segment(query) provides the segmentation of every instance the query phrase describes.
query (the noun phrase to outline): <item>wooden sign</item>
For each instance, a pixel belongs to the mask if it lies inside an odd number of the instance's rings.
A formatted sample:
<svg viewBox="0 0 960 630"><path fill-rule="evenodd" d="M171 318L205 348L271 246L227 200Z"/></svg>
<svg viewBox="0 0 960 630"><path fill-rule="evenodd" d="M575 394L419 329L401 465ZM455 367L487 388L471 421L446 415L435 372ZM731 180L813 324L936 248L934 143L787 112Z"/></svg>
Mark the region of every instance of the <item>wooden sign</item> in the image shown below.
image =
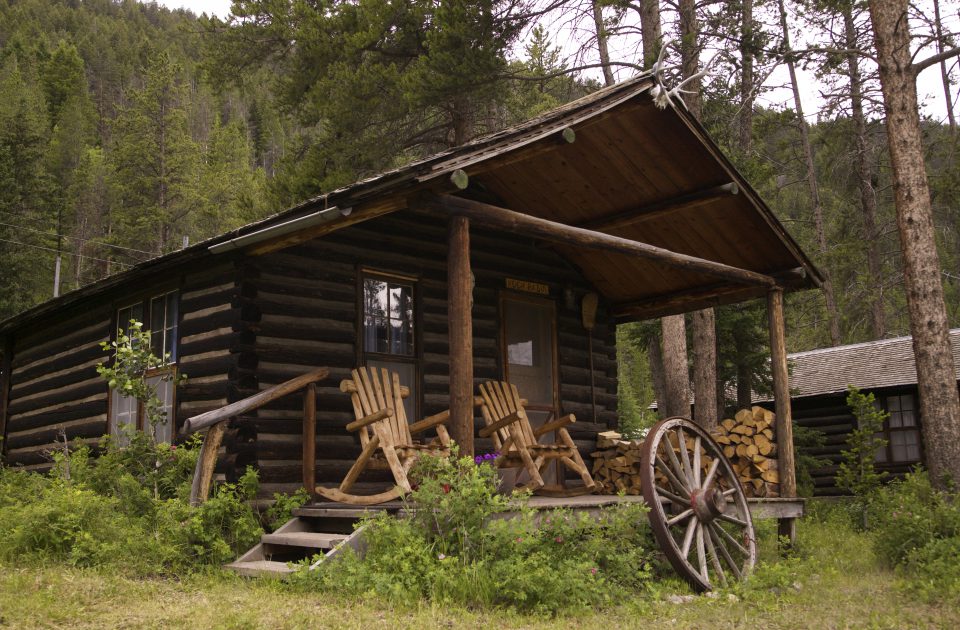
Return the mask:
<svg viewBox="0 0 960 630"><path fill-rule="evenodd" d="M549 286L546 284L510 278L506 278L506 288L524 292L547 296L549 295Z"/></svg>

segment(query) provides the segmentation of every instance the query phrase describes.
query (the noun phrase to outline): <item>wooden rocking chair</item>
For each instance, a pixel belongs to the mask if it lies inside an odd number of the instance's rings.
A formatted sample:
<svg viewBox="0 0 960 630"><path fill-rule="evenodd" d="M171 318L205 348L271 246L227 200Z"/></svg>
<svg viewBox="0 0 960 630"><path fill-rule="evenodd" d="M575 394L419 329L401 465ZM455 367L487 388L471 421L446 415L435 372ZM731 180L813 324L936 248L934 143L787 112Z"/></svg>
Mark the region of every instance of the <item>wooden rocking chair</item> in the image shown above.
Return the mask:
<svg viewBox="0 0 960 630"><path fill-rule="evenodd" d="M399 385L399 374L383 369L361 367L352 371L353 378L343 380L340 385L341 391L350 393L356 420L345 427L350 431L359 431L362 452L348 472L338 488L316 487L316 492L328 500L358 505L371 505L399 498L412 490L406 474L422 453L448 455L450 440L444 423L449 419L449 410L412 424L408 423L402 399L409 395L409 388ZM392 472L396 486L390 490L372 495L357 495L349 492L361 473L367 469L386 468ZM414 443L412 436L436 426L437 437L427 444Z"/></svg>
<svg viewBox="0 0 960 630"><path fill-rule="evenodd" d="M479 386L482 402L481 408L486 427L480 430L480 437L492 436L499 455L494 464L501 468L520 468L528 473L530 481L525 487L537 494L552 496L571 496L590 493L596 488L596 484L568 432L566 426L575 422L575 415L569 414L533 430L524 408L524 401L520 397L516 387L506 382L490 381ZM545 467L554 461L558 461L581 476L585 486L567 489L561 486L546 486L542 476ZM556 439L553 444L540 444L537 439L552 431L556 431Z"/></svg>

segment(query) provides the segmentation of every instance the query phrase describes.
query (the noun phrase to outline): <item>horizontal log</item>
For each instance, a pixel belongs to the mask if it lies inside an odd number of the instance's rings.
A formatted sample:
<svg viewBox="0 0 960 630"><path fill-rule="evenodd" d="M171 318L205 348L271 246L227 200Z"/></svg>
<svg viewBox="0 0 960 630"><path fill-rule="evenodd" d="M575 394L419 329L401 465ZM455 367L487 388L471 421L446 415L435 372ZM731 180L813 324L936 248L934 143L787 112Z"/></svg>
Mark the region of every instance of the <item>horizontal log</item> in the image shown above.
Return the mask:
<svg viewBox="0 0 960 630"><path fill-rule="evenodd" d="M108 430L106 413L97 416L62 422L29 430L9 433L6 442L6 448L11 449L51 443L59 440L61 431L65 432L68 441L72 441L77 438L88 438L99 437L105 434Z"/></svg>
<svg viewBox="0 0 960 630"><path fill-rule="evenodd" d="M14 414L45 407L62 402L78 400L107 389L107 383L96 373L95 369L85 369L81 373L86 376L85 380L68 384L54 389L42 389L33 394L17 396L11 396L9 406L9 413Z"/></svg>
<svg viewBox="0 0 960 630"><path fill-rule="evenodd" d="M72 405L44 413L32 415L27 417L10 417L8 424L8 431L19 431L37 428L53 424L107 413L107 397L105 392L103 396L96 400Z"/></svg>
<svg viewBox="0 0 960 630"><path fill-rule="evenodd" d="M424 204L443 213L464 216L478 223L522 233L551 242L645 258L682 270L704 274L745 285L773 287L777 282L770 276L631 240L558 223L484 203L448 195L437 195L424 198Z"/></svg>
<svg viewBox="0 0 960 630"><path fill-rule="evenodd" d="M51 442L51 443L15 449L8 449L6 456L6 462L8 465L15 466L19 464L37 464L52 461L52 453L55 451L62 451L64 446L62 442ZM69 449L74 450L76 446L87 446L94 447L100 443L101 437L87 438L75 440L69 442Z"/></svg>
<svg viewBox="0 0 960 630"><path fill-rule="evenodd" d="M90 395L80 399L60 402L41 408L34 408L10 415L9 420L11 425L18 422L39 416L67 410L88 403L103 401L105 403L108 398L108 392L105 382L102 385L102 392Z"/></svg>
<svg viewBox="0 0 960 630"><path fill-rule="evenodd" d="M19 367L14 367L12 371L12 382L17 383L31 380L39 376L58 370L65 365L70 363L77 364L95 358L108 359L108 354L101 348L100 343L109 339L104 337L100 339L91 339L80 345L75 346L53 355L46 356Z"/></svg>
<svg viewBox="0 0 960 630"><path fill-rule="evenodd" d="M293 379L281 385L275 386L248 398L226 406L218 410L199 415L187 420L179 433L184 436L201 429L238 415L247 413L283 396L296 392L309 384L321 381L328 377L329 369L321 368Z"/></svg>
<svg viewBox="0 0 960 630"><path fill-rule="evenodd" d="M111 335L109 319L100 319L77 330L76 325L63 323L62 330L48 329L44 331L43 342L31 344L28 339L18 339L15 343L12 365L14 369L28 369L32 363L50 361L53 356L59 356L65 351L97 341L107 339ZM94 315L90 315L88 319L93 319Z"/></svg>
<svg viewBox="0 0 960 630"><path fill-rule="evenodd" d="M104 357L96 357L86 361L66 366L59 370L38 375L29 380L14 384L10 392L11 398L28 396L70 385L97 375L96 366L105 361Z"/></svg>

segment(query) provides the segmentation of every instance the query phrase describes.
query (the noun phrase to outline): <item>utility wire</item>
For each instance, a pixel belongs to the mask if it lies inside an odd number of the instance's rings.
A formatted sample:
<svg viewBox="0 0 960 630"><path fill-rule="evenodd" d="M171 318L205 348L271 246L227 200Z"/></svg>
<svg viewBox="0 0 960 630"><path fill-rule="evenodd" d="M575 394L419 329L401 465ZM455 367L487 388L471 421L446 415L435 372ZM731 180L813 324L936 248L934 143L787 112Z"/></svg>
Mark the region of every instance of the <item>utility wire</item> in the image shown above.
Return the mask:
<svg viewBox="0 0 960 630"><path fill-rule="evenodd" d="M145 254L152 256L155 255L154 253L123 246L116 245L87 239L60 234L53 232L47 232L14 224L0 222L0 225L44 235L60 238L64 238L97 245Z"/></svg>
<svg viewBox="0 0 960 630"><path fill-rule="evenodd" d="M80 258L84 258L97 261L115 264L125 267L132 267L133 265L116 261L110 260L68 252L63 252L69 255ZM5 242L57 253L57 249L35 245L13 240L0 238L0 242Z"/></svg>

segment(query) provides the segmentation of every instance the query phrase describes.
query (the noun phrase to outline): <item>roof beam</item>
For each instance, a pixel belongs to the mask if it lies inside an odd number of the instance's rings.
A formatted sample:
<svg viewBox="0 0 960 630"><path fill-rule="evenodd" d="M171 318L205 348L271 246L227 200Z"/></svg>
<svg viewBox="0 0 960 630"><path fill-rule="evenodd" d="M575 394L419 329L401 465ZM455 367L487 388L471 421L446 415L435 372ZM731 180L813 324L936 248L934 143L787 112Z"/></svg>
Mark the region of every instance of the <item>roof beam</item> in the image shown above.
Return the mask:
<svg viewBox="0 0 960 630"><path fill-rule="evenodd" d="M449 214L464 216L480 224L534 237L546 241L589 249L613 252L655 261L685 271L705 274L742 285L773 287L777 284L773 277L717 262L680 253L637 241L556 222L485 203L444 194L423 197L424 206Z"/></svg>
<svg viewBox="0 0 960 630"><path fill-rule="evenodd" d="M647 205L618 212L579 224L578 227L601 231L620 228L658 218L677 210L691 208L719 198L737 195L740 189L736 181L725 184L711 187L687 193L655 202Z"/></svg>

